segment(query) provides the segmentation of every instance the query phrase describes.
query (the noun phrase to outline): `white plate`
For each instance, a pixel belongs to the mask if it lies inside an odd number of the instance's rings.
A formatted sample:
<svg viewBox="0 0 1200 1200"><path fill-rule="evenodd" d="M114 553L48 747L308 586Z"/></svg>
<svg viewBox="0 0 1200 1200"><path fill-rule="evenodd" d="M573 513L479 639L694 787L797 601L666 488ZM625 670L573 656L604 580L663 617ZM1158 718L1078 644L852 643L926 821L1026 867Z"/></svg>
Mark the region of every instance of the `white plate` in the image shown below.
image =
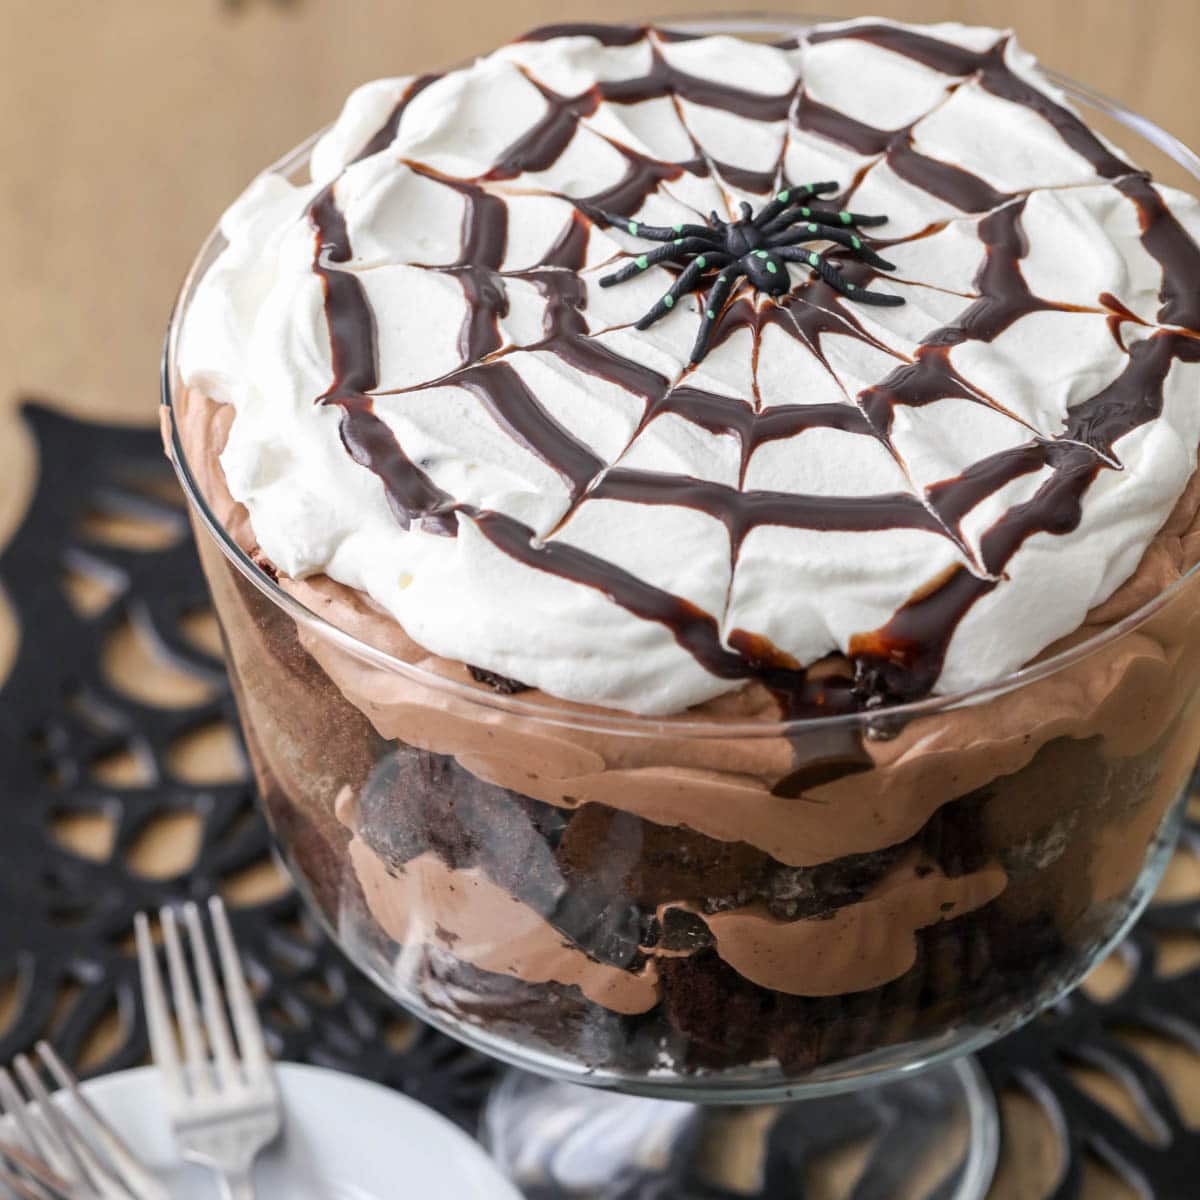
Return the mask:
<svg viewBox="0 0 1200 1200"><path fill-rule="evenodd" d="M520 1200L519 1195L498 1171L481 1147L451 1122L396 1091L340 1073L300 1064L279 1064L278 1071L284 1107L283 1137L260 1156L254 1174L259 1200L471 1200ZM212 1200L218 1194L212 1173L178 1163L155 1070L146 1066L86 1082L84 1091L149 1167L159 1173L175 1200Z"/></svg>

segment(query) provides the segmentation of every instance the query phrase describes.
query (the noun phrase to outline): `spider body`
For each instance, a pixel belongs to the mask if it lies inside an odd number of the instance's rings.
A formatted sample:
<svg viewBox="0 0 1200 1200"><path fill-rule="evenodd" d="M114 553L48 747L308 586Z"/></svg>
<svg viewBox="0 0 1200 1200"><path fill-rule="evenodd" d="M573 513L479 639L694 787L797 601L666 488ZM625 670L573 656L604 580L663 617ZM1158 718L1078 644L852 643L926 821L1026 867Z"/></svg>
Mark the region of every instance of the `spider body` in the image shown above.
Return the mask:
<svg viewBox="0 0 1200 1200"><path fill-rule="evenodd" d="M703 316L691 357L693 365L704 356L716 322L736 283L744 277L755 289L776 298L789 292L793 284L786 265L792 262L807 265L837 292L859 302L884 306L904 304L901 297L860 288L846 280L839 268L819 253L801 248L806 243L826 241L841 245L865 263L882 270L895 269L866 245L856 230L885 223L887 218L821 208L811 202L814 196L839 190L835 181L785 188L756 215L749 203L741 202L742 219L728 222L711 212L707 225L678 224L672 227L649 226L614 214L600 213L605 222L649 241L663 243L659 249L636 256L625 267L599 280L604 288L621 283L661 262L684 267L671 288L637 323L639 330L648 328L668 312L686 294L710 286L704 301Z"/></svg>

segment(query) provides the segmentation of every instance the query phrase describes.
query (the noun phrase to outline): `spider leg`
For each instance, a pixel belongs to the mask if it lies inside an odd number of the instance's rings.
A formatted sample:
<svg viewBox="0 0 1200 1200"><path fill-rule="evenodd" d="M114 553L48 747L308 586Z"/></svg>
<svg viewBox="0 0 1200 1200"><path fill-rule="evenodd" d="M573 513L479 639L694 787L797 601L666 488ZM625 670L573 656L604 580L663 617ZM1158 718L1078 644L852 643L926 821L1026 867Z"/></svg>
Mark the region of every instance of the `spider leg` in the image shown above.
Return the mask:
<svg viewBox="0 0 1200 1200"><path fill-rule="evenodd" d="M752 219L753 215L753 207L749 202L742 200L739 205L742 215L742 219L748 221Z"/></svg>
<svg viewBox="0 0 1200 1200"><path fill-rule="evenodd" d="M706 271L724 266L733 261L732 256L724 252L712 252L698 257L689 264L666 294L637 322L636 328L644 331L669 311L681 297L696 289L700 276Z"/></svg>
<svg viewBox="0 0 1200 1200"><path fill-rule="evenodd" d="M695 238L676 238L671 244L645 254L636 256L625 267L600 279L601 287L609 287L623 282L646 270L651 266L666 261L679 258L692 253L704 254L714 249L710 240Z"/></svg>
<svg viewBox="0 0 1200 1200"><path fill-rule="evenodd" d="M610 227L619 228L632 235L652 241L670 242L680 237L696 237L705 236L712 240L714 231L706 226L687 224L679 224L669 227L645 225L633 219L596 209L596 214L602 218Z"/></svg>
<svg viewBox="0 0 1200 1200"><path fill-rule="evenodd" d="M778 193L775 198L762 209L754 220L755 224L762 230L776 217L788 208L798 206L804 203L806 199L815 195L838 191L839 185L833 181L785 188Z"/></svg>
<svg viewBox="0 0 1200 1200"><path fill-rule="evenodd" d="M819 254L796 247L783 247L773 251L779 258L810 266L817 274L837 292L858 302L880 306L896 307L905 303L903 297L863 289L846 280L843 274Z"/></svg>
<svg viewBox="0 0 1200 1200"><path fill-rule="evenodd" d="M887 223L889 218L885 216L867 215L841 210L826 209L818 207L812 210L815 219L827 221L832 224L845 226L864 227L876 227Z"/></svg>
<svg viewBox="0 0 1200 1200"><path fill-rule="evenodd" d="M698 331L690 359L691 364L699 362L703 357L717 319L736 281L747 272L738 262L734 262L721 273L704 301L704 316Z"/></svg>
<svg viewBox="0 0 1200 1200"><path fill-rule="evenodd" d="M888 218L802 205L788 208L760 228L765 235L778 232L800 222L815 221L836 227L847 228L857 228L878 226L886 223Z"/></svg>
<svg viewBox="0 0 1200 1200"><path fill-rule="evenodd" d="M771 250L817 240L831 241L851 249L863 261L882 270L894 270L895 266L880 256L855 234L842 228L837 228L816 222L811 222L805 225L796 226L793 231L784 231L768 238L767 245Z"/></svg>

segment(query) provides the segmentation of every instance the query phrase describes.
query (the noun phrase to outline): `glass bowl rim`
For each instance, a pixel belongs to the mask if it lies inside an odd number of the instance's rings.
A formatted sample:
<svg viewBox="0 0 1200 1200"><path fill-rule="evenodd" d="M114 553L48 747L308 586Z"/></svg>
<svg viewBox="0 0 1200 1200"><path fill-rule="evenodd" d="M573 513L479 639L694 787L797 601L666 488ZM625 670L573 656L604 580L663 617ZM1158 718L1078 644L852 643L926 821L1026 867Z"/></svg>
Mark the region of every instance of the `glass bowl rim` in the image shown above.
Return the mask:
<svg viewBox="0 0 1200 1200"><path fill-rule="evenodd" d="M221 239L219 223L205 238L182 283L171 309L161 359L161 405L169 416L169 455L188 503L224 555L248 582L291 618L363 662L476 705L542 723L592 731L641 736L724 739L798 736L838 729L874 726L884 722L895 728L921 717L990 701L1057 674L1133 632L1162 609L1200 573L1200 562L1129 615L1073 646L974 688L869 711L771 721L690 719L683 713L654 717L563 700L543 692L548 702L536 702L484 689L400 659L352 635L295 598L245 553L212 511L188 463L175 417L176 363L180 327L197 284L211 266ZM1107 115L1159 149L1200 181L1200 155L1161 126L1108 96L1057 71L1041 66L1044 76L1074 100ZM663 17L649 23L678 30L733 34L753 32L792 33L833 18L764 12L758 13ZM322 128L306 138L259 173L293 174L324 132Z"/></svg>

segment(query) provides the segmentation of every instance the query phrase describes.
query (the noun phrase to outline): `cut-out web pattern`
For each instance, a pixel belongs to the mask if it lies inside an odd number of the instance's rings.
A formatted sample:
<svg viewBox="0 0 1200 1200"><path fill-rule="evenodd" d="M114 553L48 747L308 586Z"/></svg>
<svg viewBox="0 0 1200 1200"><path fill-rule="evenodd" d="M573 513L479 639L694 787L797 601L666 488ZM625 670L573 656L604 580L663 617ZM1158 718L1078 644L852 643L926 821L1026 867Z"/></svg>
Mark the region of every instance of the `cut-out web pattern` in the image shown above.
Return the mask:
<svg viewBox="0 0 1200 1200"><path fill-rule="evenodd" d="M148 1055L131 931L134 912L224 892L275 1054L346 1070L395 1086L470 1126L494 1071L487 1061L408 1017L355 971L326 940L293 893L276 881L267 836L242 754L228 681L207 624L212 614L179 494L156 432L90 425L33 405L25 410L37 442L41 477L23 524L0 558L0 576L21 640L1 697L5 832L0 857L0 1063L47 1037L89 1075L139 1065ZM195 745L222 729L224 745Z"/></svg>
<svg viewBox="0 0 1200 1200"><path fill-rule="evenodd" d="M794 655L765 636L752 580L781 555L762 530L909 535L928 540L893 616L877 628L842 630L858 676L837 702L868 706L927 694L939 678L952 637L974 605L1010 583L1011 562L1033 535L1070 533L1081 525L1084 497L1098 478L1122 467L1115 443L1160 416L1166 379L1177 362L1200 363L1200 303L1188 281L1200 273L1200 251L1148 181L1010 63L1008 38L979 51L886 25L815 35L814 44L849 37L904 57L944 81L919 118L900 130L877 130L815 99L803 78L774 95L698 78L672 62L672 37L638 30L608 32L609 45L648 47L650 71L569 96L556 93L515 50L517 89L535 92L540 106L529 130L472 178L450 177L424 161L404 160L413 178L463 208L461 240L444 266L398 253L393 262L459 281L466 301L455 366L431 378L389 387L380 362L369 280L382 265L379 247L360 260L333 184L311 206L317 244L313 267L323 283L335 379L320 402L340 406L342 442L355 460L380 476L394 515L404 527L452 537L465 516L498 548L520 563L598 591L642 620L660 622L707 671L725 680L763 676L810 701ZM916 195L939 219L880 243L891 252L954 233L978 240L975 279L958 291L911 277L903 267L894 286L915 302L874 323L819 275L799 270L787 296L757 296L743 283L723 302L704 364L685 366L699 315L679 304L654 330L675 326L667 340L629 341L650 292L630 293L621 318L593 285L632 244L608 245L603 209L658 224L700 218L710 203L736 219L737 203L795 185L818 144L854 170L839 204L886 210L883 196ZM1115 189L1143 226L1142 251L1162 272L1157 313L1104 292L1088 302L1038 297L1023 276L1030 197L1092 185ZM456 494L434 463L419 462L380 413L401 417L435 388L469 392L508 437L562 480L562 502L540 526ZM1051 312L1102 331L1118 362L1096 394L1039 414L1009 394L993 394L952 362L953 351L995 343L1018 322ZM966 168L923 151L921 134L939 114L967 103L998 104L1045 122L1064 156L1025 188L1000 190ZM603 447L526 379L533 359L550 353L562 377L598 379L621 388L634 408L613 446ZM898 428L898 416L943 401L958 401L990 414L989 451L944 447L933 471L920 433ZM656 540L655 509L691 510L725 526L702 584ZM799 489L822 470L802 449L813 430L861 439L848 474L886 479L884 491L811 494ZM626 111L652 101L670 105L686 156L656 159L620 139ZM523 204L558 203L562 229L535 265L507 265L508 229ZM591 549L591 509L602 500L642 506L648 551ZM669 415L710 436L707 461L672 469L659 466L662 423ZM789 396L771 370L784 349L817 366L827 398ZM613 183L594 195L575 195L566 163L608 155L622 165ZM433 81L415 81L354 162L390 151L408 108ZM722 162L706 148L715 118L735 124L759 167ZM835 244L826 257L861 289L879 276ZM673 274L650 263L643 277L665 294ZM794 454L786 472L764 468L766 452ZM541 311L532 333L518 318L535 294Z"/></svg>

